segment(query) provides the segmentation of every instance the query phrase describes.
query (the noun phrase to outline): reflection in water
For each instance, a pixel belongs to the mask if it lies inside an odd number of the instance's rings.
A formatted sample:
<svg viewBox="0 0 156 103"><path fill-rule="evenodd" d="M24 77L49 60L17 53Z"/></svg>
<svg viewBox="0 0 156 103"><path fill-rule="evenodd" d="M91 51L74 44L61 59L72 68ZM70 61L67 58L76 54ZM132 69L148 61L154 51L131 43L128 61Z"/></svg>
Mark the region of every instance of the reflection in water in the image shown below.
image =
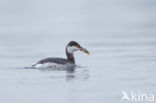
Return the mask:
<svg viewBox="0 0 156 103"><path fill-rule="evenodd" d="M43 68L39 68L39 69L32 67L25 67L25 69L28 69L39 70L43 72L47 72L50 73L50 78L55 79L61 79L59 78L64 79L68 80L66 81L77 80L87 80L89 77L89 72L85 67L79 66L77 66L75 67L63 69L53 68L45 68L47 69Z"/></svg>
<svg viewBox="0 0 156 103"><path fill-rule="evenodd" d="M89 74L88 70L84 70L81 69L77 70L73 70L59 71L60 70L54 71L56 70L50 71L52 73L50 77L50 78L55 79L66 79L67 81L76 80L85 80L89 79Z"/></svg>
<svg viewBox="0 0 156 103"><path fill-rule="evenodd" d="M66 71L66 80L68 81L77 79L78 80L85 80L89 79L89 71L81 68L80 68L76 70L70 70Z"/></svg>
<svg viewBox="0 0 156 103"><path fill-rule="evenodd" d="M69 81L67 80L71 80L75 79L75 70L70 70L66 71L66 80Z"/></svg>

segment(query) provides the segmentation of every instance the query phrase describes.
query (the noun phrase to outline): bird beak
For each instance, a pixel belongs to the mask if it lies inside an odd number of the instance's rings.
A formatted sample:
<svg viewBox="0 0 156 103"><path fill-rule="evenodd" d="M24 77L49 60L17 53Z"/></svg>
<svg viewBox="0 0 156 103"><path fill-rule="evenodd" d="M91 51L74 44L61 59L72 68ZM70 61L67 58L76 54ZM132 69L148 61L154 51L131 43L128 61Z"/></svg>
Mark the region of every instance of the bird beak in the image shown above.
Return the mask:
<svg viewBox="0 0 156 103"><path fill-rule="evenodd" d="M89 55L90 54L88 50L82 47L81 46L80 50Z"/></svg>

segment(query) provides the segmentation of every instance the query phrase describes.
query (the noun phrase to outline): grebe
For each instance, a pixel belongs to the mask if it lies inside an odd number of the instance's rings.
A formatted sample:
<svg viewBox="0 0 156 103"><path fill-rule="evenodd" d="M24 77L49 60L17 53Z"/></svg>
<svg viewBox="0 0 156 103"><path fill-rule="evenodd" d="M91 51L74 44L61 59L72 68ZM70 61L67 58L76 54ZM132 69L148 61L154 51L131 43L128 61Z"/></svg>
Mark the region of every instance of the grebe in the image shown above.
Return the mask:
<svg viewBox="0 0 156 103"><path fill-rule="evenodd" d="M74 52L78 50L80 50L84 52L85 53L89 54L89 51L86 49L80 46L77 42L73 41L71 41L67 44L66 49L66 51L67 59L61 58L48 58L41 60L35 64L33 65L32 66L36 68L56 68L54 69L59 68L65 68L65 69L70 67L74 67L76 66L74 56Z"/></svg>

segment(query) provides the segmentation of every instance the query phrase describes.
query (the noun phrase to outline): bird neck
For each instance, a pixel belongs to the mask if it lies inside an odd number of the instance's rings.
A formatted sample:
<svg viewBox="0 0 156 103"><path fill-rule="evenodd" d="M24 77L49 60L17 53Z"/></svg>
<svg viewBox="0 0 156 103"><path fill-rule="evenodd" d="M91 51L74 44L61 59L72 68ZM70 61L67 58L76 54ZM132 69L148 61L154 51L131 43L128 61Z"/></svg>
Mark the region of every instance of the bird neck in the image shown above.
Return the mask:
<svg viewBox="0 0 156 103"><path fill-rule="evenodd" d="M66 48L66 51L67 59L72 62L75 63L74 54L72 53L68 53Z"/></svg>

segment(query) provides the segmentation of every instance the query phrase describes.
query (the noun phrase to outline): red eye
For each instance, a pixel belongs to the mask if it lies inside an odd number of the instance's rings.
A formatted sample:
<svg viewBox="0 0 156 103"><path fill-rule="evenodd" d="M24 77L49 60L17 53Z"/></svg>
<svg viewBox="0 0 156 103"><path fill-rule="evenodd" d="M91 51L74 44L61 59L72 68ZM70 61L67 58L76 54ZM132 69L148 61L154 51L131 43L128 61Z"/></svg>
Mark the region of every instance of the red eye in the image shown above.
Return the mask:
<svg viewBox="0 0 156 103"><path fill-rule="evenodd" d="M77 44L76 47L76 48L80 48Z"/></svg>

